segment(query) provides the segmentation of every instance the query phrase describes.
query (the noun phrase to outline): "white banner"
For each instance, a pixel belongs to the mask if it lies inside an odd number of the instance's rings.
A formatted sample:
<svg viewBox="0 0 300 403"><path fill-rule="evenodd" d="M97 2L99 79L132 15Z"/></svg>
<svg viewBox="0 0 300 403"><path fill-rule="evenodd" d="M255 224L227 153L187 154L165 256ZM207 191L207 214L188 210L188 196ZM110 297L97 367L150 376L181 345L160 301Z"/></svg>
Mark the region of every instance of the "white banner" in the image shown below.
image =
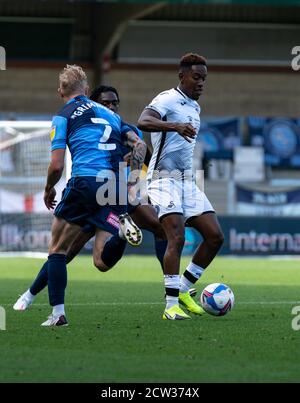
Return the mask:
<svg viewBox="0 0 300 403"><path fill-rule="evenodd" d="M43 213L48 214L49 212L46 207L43 200L44 192L42 191L33 195L28 195L16 192L14 192L4 189L0 189L0 213ZM62 179L55 187L57 194L56 199L58 203L61 199L61 195L63 190L65 186L65 180Z"/></svg>
<svg viewBox="0 0 300 403"><path fill-rule="evenodd" d="M298 188L294 189L282 190L265 191L250 189L240 185L236 185L235 191L236 195L236 210L237 214L246 215L280 216L300 216L300 189Z"/></svg>

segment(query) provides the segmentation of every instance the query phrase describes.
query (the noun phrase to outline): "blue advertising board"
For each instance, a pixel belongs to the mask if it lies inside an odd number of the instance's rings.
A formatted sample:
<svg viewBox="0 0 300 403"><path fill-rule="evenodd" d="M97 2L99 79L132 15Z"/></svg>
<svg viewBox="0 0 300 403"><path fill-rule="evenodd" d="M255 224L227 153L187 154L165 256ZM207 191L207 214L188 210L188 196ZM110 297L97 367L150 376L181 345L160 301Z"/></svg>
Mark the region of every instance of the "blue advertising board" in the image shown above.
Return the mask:
<svg viewBox="0 0 300 403"><path fill-rule="evenodd" d="M266 164L273 166L300 167L300 119L295 119L280 117L275 118L255 117L249 117L247 120L250 140L250 144L254 146L263 146L265 151L265 160Z"/></svg>
<svg viewBox="0 0 300 403"><path fill-rule="evenodd" d="M300 255L300 217L289 218L277 217L256 217L255 220L250 216L246 217L242 216L220 216L219 220L225 236L225 241L219 255L236 255L240 256L251 255L269 256L270 255ZM51 239L51 216L40 214L29 214L2 214L0 218L0 251L24 251L47 252L50 239ZM152 234L147 231L143 231L143 243L139 248L127 247L126 254L155 255L154 242L154 238ZM186 228L186 240L183 255L192 255L202 240L200 234L191 228ZM86 246L82 253L92 254L92 240Z"/></svg>
<svg viewBox="0 0 300 403"><path fill-rule="evenodd" d="M220 222L225 238L224 244L219 254L220 255L255 256L286 255L300 255L300 217L296 218L268 217L256 217L254 221L252 217L224 216L219 218ZM194 232L194 245L188 245L188 253L191 255L201 241L200 235L192 229L187 229Z"/></svg>
<svg viewBox="0 0 300 403"><path fill-rule="evenodd" d="M197 139L198 141L202 142L205 159L232 159L233 155L233 149L242 144L240 126L240 118L229 118L215 119L217 118L209 120L203 119L201 121L201 127Z"/></svg>

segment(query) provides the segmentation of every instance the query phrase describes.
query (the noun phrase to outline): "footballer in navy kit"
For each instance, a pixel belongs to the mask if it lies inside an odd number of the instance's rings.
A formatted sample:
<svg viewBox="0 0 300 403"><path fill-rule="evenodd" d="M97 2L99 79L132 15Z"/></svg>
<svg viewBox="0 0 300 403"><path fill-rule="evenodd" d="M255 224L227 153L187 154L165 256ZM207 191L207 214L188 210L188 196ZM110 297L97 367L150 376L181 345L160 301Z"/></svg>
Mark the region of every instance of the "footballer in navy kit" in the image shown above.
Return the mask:
<svg viewBox="0 0 300 403"><path fill-rule="evenodd" d="M145 205L139 204L134 206L128 204L127 211L133 220L141 229L145 229L153 233L155 240L155 249L156 255L163 269L163 261L165 252L167 245L167 241L162 227L158 219L155 209L150 205ZM48 284L47 262L46 262L27 292L22 295L14 306L16 310L26 310L33 302L35 298ZM101 85L93 90L89 98L105 106L114 112L118 114L119 99L119 95L116 89L110 86ZM87 224L82 229L80 233L70 244L68 248L66 259L67 265L78 254L83 247L95 234L95 227L91 224ZM122 145L122 151L123 159L131 163L131 158L133 151L132 147ZM142 139L142 132L134 125L122 125L127 131L127 126L135 132ZM196 291L194 287L189 290L191 295L194 295ZM147 167L147 154L144 163ZM148 155L148 162L152 156ZM101 266L99 270L104 271Z"/></svg>
<svg viewBox="0 0 300 403"><path fill-rule="evenodd" d="M113 189L116 195L111 194L113 200L115 196L118 202L118 181L122 181L119 171L119 165L123 160L122 146L127 139L124 133L130 131L129 127L122 127L122 122L119 116L106 108L90 100L86 96L80 95L70 100L57 116L53 118L51 135L52 139L52 151L59 149L65 149L68 144L72 159L72 174L61 200L54 213L56 217L61 217L70 222L83 226L88 223L112 233L116 233L119 229L118 220L118 215L125 213L128 205L107 205L100 208L96 196L99 187L103 186L103 182L111 179L116 181Z"/></svg>
<svg viewBox="0 0 300 403"><path fill-rule="evenodd" d="M139 245L141 241L141 232L128 215L123 214L120 221L118 215L126 212L127 206L127 198L121 201L118 190L120 181L119 163L123 160L122 145L124 141L132 148L131 165L133 169L141 169L146 152L146 144L128 126L124 125L118 115L87 98L88 88L87 77L81 67L68 64L59 77L59 93L65 103L64 108L53 118L51 134L52 148L51 161L49 166L44 195L44 201L47 208L52 210L56 205L56 195L55 186L61 178L64 167L64 161L66 146L70 149L72 160L72 175L63 193L62 199L55 209L52 227L52 236L49 248L49 257L39 274L47 273L49 301L54 311L41 326L66 326L68 323L65 315L64 298L67 281L66 261L69 247L86 225L95 228L95 237L93 253L94 264L100 271L106 271L122 257L127 241L134 245ZM34 297L28 289L17 301L14 306L14 310L24 310Z"/></svg>

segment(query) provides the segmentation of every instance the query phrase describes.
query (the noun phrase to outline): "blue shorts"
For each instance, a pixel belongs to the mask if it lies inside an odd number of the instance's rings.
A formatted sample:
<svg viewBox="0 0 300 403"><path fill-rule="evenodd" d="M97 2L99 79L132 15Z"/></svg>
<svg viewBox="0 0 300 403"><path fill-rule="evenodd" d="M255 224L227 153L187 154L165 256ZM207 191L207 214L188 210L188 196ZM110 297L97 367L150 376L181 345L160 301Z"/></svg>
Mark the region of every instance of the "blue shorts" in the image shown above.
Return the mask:
<svg viewBox="0 0 300 403"><path fill-rule="evenodd" d="M103 186L103 182L96 182L96 177L76 177L69 180L66 187L63 192L61 201L57 206L54 212L54 215L63 219L70 223L76 224L82 227L86 232L90 232L96 228L98 228L113 234L118 233L119 225L119 221L118 216L125 213L127 210L127 205L109 205L107 204L103 206L98 204L96 197L98 189Z"/></svg>

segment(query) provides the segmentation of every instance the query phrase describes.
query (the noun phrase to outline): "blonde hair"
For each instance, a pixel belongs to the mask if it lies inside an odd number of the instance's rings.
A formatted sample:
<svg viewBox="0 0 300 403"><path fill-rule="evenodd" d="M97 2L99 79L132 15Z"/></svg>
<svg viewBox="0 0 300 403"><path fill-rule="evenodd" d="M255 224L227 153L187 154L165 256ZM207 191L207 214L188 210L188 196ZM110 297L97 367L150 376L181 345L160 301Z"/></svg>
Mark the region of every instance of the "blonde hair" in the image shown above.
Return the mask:
<svg viewBox="0 0 300 403"><path fill-rule="evenodd" d="M80 66L74 65L68 65L64 68L59 75L59 84L60 90L63 96L69 96L76 93L84 93L88 85L88 82L86 74Z"/></svg>

